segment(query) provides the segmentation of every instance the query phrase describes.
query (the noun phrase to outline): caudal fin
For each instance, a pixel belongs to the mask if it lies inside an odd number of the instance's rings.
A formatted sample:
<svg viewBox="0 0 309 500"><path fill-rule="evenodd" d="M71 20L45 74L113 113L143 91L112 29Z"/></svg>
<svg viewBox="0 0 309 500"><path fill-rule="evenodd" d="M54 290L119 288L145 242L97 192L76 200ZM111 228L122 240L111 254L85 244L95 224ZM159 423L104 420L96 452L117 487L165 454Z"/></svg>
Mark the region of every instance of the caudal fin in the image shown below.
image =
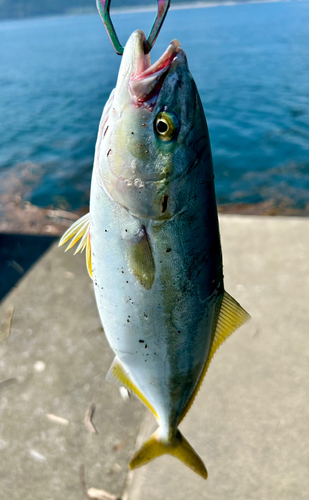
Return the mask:
<svg viewBox="0 0 309 500"><path fill-rule="evenodd" d="M164 454L169 454L177 458L199 475L205 479L207 479L207 470L202 460L189 443L184 437L178 429L176 435L171 442L163 441L160 437L159 429L158 429L133 457L129 465L130 469L134 469L139 467Z"/></svg>

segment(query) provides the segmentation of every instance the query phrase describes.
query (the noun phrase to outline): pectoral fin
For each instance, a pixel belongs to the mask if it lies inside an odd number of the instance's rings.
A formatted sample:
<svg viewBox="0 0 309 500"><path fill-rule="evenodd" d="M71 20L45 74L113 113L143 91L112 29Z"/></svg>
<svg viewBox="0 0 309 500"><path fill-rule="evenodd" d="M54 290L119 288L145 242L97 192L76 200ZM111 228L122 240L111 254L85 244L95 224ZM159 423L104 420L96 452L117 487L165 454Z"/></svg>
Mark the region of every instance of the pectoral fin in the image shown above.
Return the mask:
<svg viewBox="0 0 309 500"><path fill-rule="evenodd" d="M238 328L249 320L250 316L231 295L230 296L225 290L223 296L221 303L218 307L217 316L217 320L214 321L214 330L213 339L209 355L201 376L191 397L183 411L179 423L181 422L189 410L202 384L212 358L216 351L225 340Z"/></svg>
<svg viewBox="0 0 309 500"><path fill-rule="evenodd" d="M145 227L143 225L139 231L133 238L126 240L126 255L130 271L141 285L147 290L151 289L155 276L155 265L149 238Z"/></svg>
<svg viewBox="0 0 309 500"><path fill-rule="evenodd" d="M59 247L66 243L71 237L71 241L65 250L65 252L71 248L80 240L81 240L77 248L74 253L74 255L79 252L84 250L86 247L86 264L89 275L93 280L92 271L91 253L90 232L89 228L90 224L90 213L88 213L82 217L72 224L72 225L64 234L60 240Z"/></svg>
<svg viewBox="0 0 309 500"><path fill-rule="evenodd" d="M144 395L132 380L129 375L125 370L122 364L116 356L106 376L107 380L112 382L121 387L125 387L127 390L132 392L148 407L158 421L158 416L155 410Z"/></svg>

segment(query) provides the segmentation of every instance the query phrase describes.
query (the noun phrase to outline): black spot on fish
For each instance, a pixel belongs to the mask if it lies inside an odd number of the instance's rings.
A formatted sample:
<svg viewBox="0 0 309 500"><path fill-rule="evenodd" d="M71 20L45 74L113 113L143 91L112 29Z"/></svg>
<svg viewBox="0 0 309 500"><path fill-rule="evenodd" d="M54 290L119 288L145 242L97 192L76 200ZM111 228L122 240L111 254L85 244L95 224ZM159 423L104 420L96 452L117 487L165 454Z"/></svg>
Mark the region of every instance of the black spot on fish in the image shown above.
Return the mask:
<svg viewBox="0 0 309 500"><path fill-rule="evenodd" d="M161 213L165 213L167 208L168 198L167 194L166 196L165 194L162 198Z"/></svg>
<svg viewBox="0 0 309 500"><path fill-rule="evenodd" d="M139 340L140 343L144 343L144 340Z"/></svg>
<svg viewBox="0 0 309 500"><path fill-rule="evenodd" d="M171 252L171 248L167 248L166 251L167 253Z"/></svg>
<svg viewBox="0 0 309 500"><path fill-rule="evenodd" d="M107 158L108 157L112 150L110 148L107 154Z"/></svg>
<svg viewBox="0 0 309 500"><path fill-rule="evenodd" d="M145 350L147 348L147 344L145 344Z"/></svg>

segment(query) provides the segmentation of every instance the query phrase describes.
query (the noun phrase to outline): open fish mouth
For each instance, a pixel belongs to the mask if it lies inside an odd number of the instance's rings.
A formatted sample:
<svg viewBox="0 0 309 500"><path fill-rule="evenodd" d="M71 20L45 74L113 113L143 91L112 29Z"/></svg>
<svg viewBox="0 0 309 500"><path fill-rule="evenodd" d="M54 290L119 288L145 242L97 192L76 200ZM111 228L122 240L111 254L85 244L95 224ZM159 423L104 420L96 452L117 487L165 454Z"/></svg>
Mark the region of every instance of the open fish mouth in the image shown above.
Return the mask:
<svg viewBox="0 0 309 500"><path fill-rule="evenodd" d="M165 77L173 61L177 56L181 50L180 47L180 42L176 39L174 39L160 58L155 63L151 65L150 56L145 56L145 54L138 54L139 59L135 67L136 71L132 75L129 82L129 87L132 95L136 103L142 103L150 99L154 94L158 94L163 83Z"/></svg>

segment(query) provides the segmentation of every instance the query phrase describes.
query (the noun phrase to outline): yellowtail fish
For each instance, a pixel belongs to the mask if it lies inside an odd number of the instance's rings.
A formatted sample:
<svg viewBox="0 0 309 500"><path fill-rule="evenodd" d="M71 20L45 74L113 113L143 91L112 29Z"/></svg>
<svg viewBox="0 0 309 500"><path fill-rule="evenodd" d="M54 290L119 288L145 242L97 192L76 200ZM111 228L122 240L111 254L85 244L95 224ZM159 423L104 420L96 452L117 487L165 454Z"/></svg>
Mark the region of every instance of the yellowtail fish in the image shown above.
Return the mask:
<svg viewBox="0 0 309 500"><path fill-rule="evenodd" d="M91 186L90 212L75 223L62 237L60 245L72 238L68 249L80 240L77 251L87 248L86 258L89 274L93 278L95 295L100 316L108 341L116 356L107 377L135 394L152 411L159 425L158 429L132 458L130 468L134 469L165 453L175 456L206 480L207 472L204 463L177 428L192 405L214 353L232 332L249 319L249 315L224 289L220 240L216 205L212 159L207 124L197 88L189 71L185 54L177 40L173 40L161 58L151 66L150 55L144 53L144 32L135 31L125 47L116 87L106 104L99 127Z"/></svg>

